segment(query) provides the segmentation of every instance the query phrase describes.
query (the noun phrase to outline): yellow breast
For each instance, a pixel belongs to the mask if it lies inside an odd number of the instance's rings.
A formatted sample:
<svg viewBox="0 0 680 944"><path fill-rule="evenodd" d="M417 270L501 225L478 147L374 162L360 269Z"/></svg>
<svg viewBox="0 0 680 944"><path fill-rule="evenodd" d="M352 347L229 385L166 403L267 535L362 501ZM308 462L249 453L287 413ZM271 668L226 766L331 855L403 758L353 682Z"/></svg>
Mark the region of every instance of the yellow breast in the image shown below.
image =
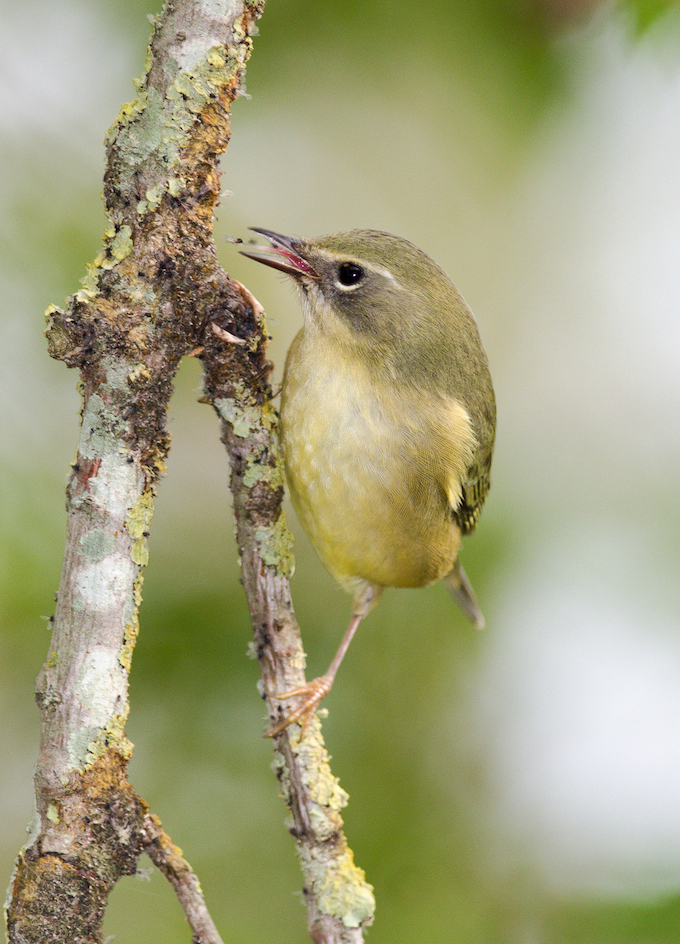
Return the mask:
<svg viewBox="0 0 680 944"><path fill-rule="evenodd" d="M281 425L286 472L293 504L311 541L330 573L350 591L362 580L385 586L422 586L437 580L452 569L460 543L460 532L450 516L461 497L461 483L475 444L468 414L456 400L401 388L393 383L377 384L365 367L314 339L311 344L301 331L288 354L282 394Z"/></svg>

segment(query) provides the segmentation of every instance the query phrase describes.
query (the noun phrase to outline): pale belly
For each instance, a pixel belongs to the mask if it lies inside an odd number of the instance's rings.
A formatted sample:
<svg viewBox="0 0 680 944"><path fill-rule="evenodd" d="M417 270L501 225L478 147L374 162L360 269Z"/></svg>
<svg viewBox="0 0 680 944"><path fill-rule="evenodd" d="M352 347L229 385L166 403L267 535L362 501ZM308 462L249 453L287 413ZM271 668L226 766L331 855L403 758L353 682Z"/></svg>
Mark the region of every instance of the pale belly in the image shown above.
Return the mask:
<svg viewBox="0 0 680 944"><path fill-rule="evenodd" d="M330 573L349 590L354 590L359 582L367 581L383 586L422 586L437 580L452 569L460 543L460 533L453 523L442 486L423 470L423 423L407 408L385 410L364 383L359 391L350 375L335 364L332 373L320 370L303 384L287 384L282 401L282 438L287 477L293 504L311 541Z"/></svg>

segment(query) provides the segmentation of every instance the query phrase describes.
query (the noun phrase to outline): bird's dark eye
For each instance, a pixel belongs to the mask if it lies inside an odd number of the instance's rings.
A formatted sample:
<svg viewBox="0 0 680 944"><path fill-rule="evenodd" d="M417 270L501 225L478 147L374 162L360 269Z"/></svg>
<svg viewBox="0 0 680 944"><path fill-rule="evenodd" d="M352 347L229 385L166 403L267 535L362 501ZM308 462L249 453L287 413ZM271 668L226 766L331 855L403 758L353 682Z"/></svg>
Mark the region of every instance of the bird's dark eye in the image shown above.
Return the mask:
<svg viewBox="0 0 680 944"><path fill-rule="evenodd" d="M364 276L364 271L362 267L354 263L348 262L344 262L339 266L338 275L339 281L343 286L348 286L356 284L362 280Z"/></svg>

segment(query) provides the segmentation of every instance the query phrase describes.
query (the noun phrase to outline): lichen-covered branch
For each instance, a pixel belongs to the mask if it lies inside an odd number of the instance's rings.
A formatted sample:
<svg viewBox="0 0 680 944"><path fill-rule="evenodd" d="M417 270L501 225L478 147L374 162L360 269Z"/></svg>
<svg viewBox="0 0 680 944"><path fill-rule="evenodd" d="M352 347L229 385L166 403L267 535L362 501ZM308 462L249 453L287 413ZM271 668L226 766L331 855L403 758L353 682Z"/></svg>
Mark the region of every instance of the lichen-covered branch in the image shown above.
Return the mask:
<svg viewBox="0 0 680 944"><path fill-rule="evenodd" d="M269 366L261 340L267 336L262 308L245 288L239 285L244 315L237 320L249 328L239 336L247 340L246 346L225 342L216 331L214 337L207 336L203 356L205 393L221 418L223 438L231 463L231 481L244 587L249 604L254 634L254 651L261 665L262 695L266 699L272 724L281 720L284 707L275 694L303 684L305 659L291 600L288 580L293 568L292 541L281 506L283 494L282 466L276 435L278 417L270 402ZM362 929L372 922L375 905L372 890L361 869L356 866L342 830L341 810L348 798L332 774L317 717L312 718L303 738L298 725L291 725L276 738L275 765L285 799L291 812L290 831L296 840L304 878L310 936L318 944L359 944L364 939Z"/></svg>
<svg viewBox="0 0 680 944"><path fill-rule="evenodd" d="M8 936L12 944L99 942L108 893L121 875L133 873L145 842L146 807L127 782L126 771L132 747L124 735L128 706L128 672L138 628L137 618L155 490L169 445L164 422L174 374L181 357L196 344L216 311L223 329L236 330L230 313L235 294L221 277L212 239L213 213L219 190L218 158L228 145L228 107L238 91L251 46L250 27L262 8L262 0L179 0L168 2L155 23L145 74L136 84L138 97L122 109L107 138L105 193L108 221L103 248L65 310L49 308L47 332L50 355L80 370L83 401L80 443L67 492L68 534L49 654L36 685L41 715L41 743L35 778L36 810L28 841L18 857L6 909Z"/></svg>
<svg viewBox="0 0 680 944"><path fill-rule="evenodd" d="M283 488L265 350L267 337L261 309L246 289L229 279L217 262L212 230L219 185L218 161L229 140L229 105L237 94L251 46L252 23L262 12L263 0L168 0L154 27L144 75L136 82L137 97L122 108L108 135L104 194L108 219L103 248L64 310L51 306L47 313L49 354L80 370L83 401L80 442L67 493L68 535L49 654L36 685L41 715L41 743L35 778L36 812L27 844L18 856L6 910L10 944L89 944L100 941L107 896L119 876L134 873L140 853L146 850L176 889L197 943L220 944L192 870L126 779L132 746L124 734L128 710L128 677L138 629L138 614L154 497L170 443L164 422L177 365L190 350L204 359L206 393L221 418L223 438L229 452L239 546L266 698L273 721L282 711L275 692L301 684L305 662L287 584L292 566L291 543L281 508ZM318 944L359 944L373 914L373 894L346 843L340 811L347 798L332 774L316 718L302 739L295 725L276 738L276 766L302 863L311 937Z"/></svg>

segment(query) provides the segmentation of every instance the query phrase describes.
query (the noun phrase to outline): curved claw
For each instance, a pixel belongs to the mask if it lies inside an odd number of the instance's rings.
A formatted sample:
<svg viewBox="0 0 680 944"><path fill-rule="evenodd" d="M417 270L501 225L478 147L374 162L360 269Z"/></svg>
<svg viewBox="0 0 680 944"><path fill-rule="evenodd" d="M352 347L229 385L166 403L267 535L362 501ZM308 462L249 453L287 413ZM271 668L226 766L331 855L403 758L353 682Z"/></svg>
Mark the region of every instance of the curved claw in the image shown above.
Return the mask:
<svg viewBox="0 0 680 944"><path fill-rule="evenodd" d="M297 688L278 694L277 698L282 700L297 697L304 697L303 702L286 716L280 723L265 732L265 736L272 738L277 736L290 725L302 718L302 735L306 729L312 714L330 690L332 685L332 679L327 676L321 676Z"/></svg>

